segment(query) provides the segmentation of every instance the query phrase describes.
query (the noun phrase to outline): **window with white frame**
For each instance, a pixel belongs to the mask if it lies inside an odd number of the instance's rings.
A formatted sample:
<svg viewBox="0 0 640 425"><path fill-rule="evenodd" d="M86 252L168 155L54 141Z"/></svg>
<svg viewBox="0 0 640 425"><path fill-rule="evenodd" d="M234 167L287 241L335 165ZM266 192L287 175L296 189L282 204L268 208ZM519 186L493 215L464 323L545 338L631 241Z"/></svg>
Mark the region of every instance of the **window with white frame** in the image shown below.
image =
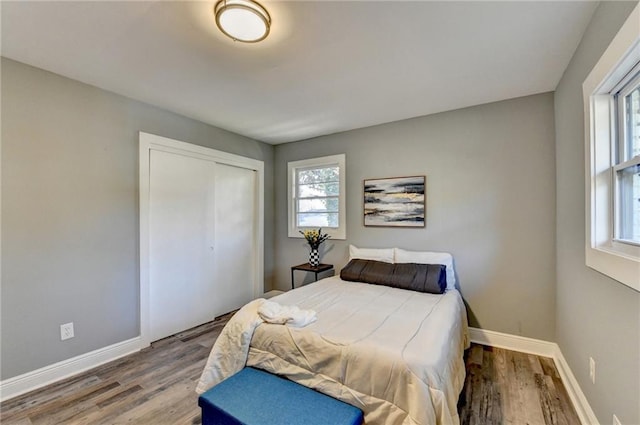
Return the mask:
<svg viewBox="0 0 640 425"><path fill-rule="evenodd" d="M586 146L585 152L586 172L586 235L585 258L588 266L640 292L640 4L631 13L627 20L586 79L583 86Z"/></svg>
<svg viewBox="0 0 640 425"><path fill-rule="evenodd" d="M288 191L289 195L288 210L288 237L304 237L298 232L307 229L316 229L321 228L334 239L346 239L345 188L345 154L288 162Z"/></svg>
<svg viewBox="0 0 640 425"><path fill-rule="evenodd" d="M614 195L614 226L616 239L621 242L640 245L640 70L635 69L620 84L620 89L615 93L616 103L615 114L617 115L616 142L613 168L615 184Z"/></svg>

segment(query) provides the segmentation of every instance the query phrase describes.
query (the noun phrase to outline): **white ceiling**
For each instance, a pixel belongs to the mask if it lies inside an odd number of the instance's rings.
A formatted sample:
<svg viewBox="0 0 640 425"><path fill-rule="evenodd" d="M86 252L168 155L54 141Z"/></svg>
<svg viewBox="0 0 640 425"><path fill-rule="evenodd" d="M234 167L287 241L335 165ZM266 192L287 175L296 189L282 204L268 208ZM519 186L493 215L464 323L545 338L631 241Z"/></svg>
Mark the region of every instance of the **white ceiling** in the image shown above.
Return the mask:
<svg viewBox="0 0 640 425"><path fill-rule="evenodd" d="M277 144L485 103L554 90L583 34L597 3L561 1L553 2L297 1L263 1L274 20L270 37L255 45L232 42L216 30L212 12L215 1L203 2L168 1L46 2L1 2L2 56L44 69L145 102L262 141Z"/></svg>

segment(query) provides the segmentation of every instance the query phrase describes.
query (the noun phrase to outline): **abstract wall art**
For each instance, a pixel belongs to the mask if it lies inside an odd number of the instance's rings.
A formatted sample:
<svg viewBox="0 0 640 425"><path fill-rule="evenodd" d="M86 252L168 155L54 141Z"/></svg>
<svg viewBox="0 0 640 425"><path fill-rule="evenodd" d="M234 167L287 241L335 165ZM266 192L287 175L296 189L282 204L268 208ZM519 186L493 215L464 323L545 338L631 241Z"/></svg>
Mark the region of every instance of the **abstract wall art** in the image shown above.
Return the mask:
<svg viewBox="0 0 640 425"><path fill-rule="evenodd" d="M399 177L364 180L364 226L397 227L425 227L426 196L425 198L425 176L413 176L409 177Z"/></svg>

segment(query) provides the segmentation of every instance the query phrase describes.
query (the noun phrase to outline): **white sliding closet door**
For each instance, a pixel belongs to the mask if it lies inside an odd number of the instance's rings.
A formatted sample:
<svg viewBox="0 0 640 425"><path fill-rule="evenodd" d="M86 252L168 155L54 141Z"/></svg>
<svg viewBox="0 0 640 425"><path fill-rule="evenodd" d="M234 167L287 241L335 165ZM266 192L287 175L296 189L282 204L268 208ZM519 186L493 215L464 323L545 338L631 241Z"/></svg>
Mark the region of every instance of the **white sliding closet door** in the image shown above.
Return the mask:
<svg viewBox="0 0 640 425"><path fill-rule="evenodd" d="M251 300L254 295L256 243L256 171L169 152L150 150L149 221L150 231L149 260L151 341L157 340L209 321L218 315L237 309Z"/></svg>
<svg viewBox="0 0 640 425"><path fill-rule="evenodd" d="M255 279L255 268L250 265L255 264L256 224L255 212L256 208L256 171L217 163L215 169L215 236L214 240L215 262L215 278L220 308L223 314L238 308L245 304L253 298L253 283Z"/></svg>
<svg viewBox="0 0 640 425"><path fill-rule="evenodd" d="M149 261L151 341L160 339L213 319L216 314L216 299L218 292L214 280L213 222L210 218L213 213L213 196L215 172L214 162L166 152L150 150L150 209L149 220L150 230Z"/></svg>

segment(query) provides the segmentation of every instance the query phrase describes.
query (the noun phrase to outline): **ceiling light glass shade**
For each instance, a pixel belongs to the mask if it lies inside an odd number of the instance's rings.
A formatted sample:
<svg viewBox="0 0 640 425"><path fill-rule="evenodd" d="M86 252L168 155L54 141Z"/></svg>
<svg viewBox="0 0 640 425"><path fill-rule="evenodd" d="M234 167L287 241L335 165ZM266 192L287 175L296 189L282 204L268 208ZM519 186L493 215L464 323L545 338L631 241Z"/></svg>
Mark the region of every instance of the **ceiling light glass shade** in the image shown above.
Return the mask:
<svg viewBox="0 0 640 425"><path fill-rule="evenodd" d="M236 41L247 42L249 43L261 41L269 34L271 19L266 9L258 3L252 0L220 0L215 6L214 11L217 25L224 34Z"/></svg>

